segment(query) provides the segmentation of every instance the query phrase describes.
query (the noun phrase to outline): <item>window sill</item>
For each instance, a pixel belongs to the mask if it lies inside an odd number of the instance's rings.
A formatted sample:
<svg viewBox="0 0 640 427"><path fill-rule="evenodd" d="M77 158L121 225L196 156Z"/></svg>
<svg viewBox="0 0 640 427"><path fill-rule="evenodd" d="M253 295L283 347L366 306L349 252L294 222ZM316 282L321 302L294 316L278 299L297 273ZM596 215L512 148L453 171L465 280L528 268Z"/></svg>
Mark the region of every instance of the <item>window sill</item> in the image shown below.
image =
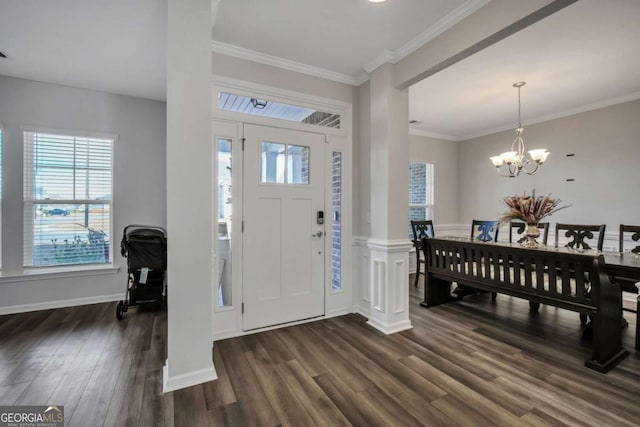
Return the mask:
<svg viewBox="0 0 640 427"><path fill-rule="evenodd" d="M31 268L25 268L22 273L4 273L0 272L0 284L9 283L16 283L28 281L33 281L65 278L93 276L115 274L120 271L120 267L113 264L106 264L108 265L75 266Z"/></svg>

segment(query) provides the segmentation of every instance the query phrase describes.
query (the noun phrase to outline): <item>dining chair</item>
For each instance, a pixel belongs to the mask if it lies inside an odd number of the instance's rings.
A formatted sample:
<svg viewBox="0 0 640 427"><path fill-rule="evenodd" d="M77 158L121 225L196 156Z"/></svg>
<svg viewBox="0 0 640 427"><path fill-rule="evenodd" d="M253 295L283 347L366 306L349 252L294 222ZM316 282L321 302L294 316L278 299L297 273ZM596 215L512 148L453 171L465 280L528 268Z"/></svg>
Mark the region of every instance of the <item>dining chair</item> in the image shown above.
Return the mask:
<svg viewBox="0 0 640 427"><path fill-rule="evenodd" d="M625 233L629 233L632 240L636 242L640 241L640 226L632 225L622 225L621 223L619 234L619 251L620 253L624 252L624 239ZM631 251L631 252L636 254L640 254L640 245L636 245Z"/></svg>
<svg viewBox="0 0 640 427"><path fill-rule="evenodd" d="M474 241L488 242L490 241L497 242L498 236L498 221L490 220L480 220L472 219L471 236L471 240ZM455 297L460 300L465 296L481 292L470 287L458 284L452 292ZM496 293L492 292L492 299L496 299Z"/></svg>
<svg viewBox="0 0 640 427"><path fill-rule="evenodd" d="M559 247L559 240L560 232L562 231L565 237L572 238L563 246L573 249L579 249L590 250L592 248L589 242L595 240L597 250L602 251L606 226L605 224L596 225L574 224L570 224L556 223L555 232L555 248ZM580 313L580 321L584 326L588 321L588 317L586 314ZM597 232L597 236L593 235ZM575 274L573 271L571 274Z"/></svg>
<svg viewBox="0 0 640 427"><path fill-rule="evenodd" d="M555 234L555 247L559 247L559 237L561 230L565 236L572 239L563 246L573 249L583 249L587 250L592 249L589 242L596 239L597 245L596 249L602 251L604 241L606 224L595 225L573 224L568 224L556 223ZM594 237L594 232L598 234Z"/></svg>
<svg viewBox="0 0 640 427"><path fill-rule="evenodd" d="M432 238L435 236L433 222L432 220L425 220L417 221L411 220L411 225L413 236L413 244L416 249L416 268L415 281L414 285L418 287L419 278L420 274L424 274L424 269L421 273L420 265L425 263L421 242L423 238Z"/></svg>
<svg viewBox="0 0 640 427"><path fill-rule="evenodd" d="M513 243L513 238L515 237L519 237L516 243L521 243L525 241L526 237L524 234L527 224L523 222L519 221L511 221L509 229L509 243ZM548 239L549 223L540 223L536 226L542 231L542 244L546 246ZM518 235L514 236L514 231Z"/></svg>
<svg viewBox="0 0 640 427"><path fill-rule="evenodd" d="M497 242L499 229L498 225L498 221L488 220L480 220L472 219L471 240L475 240L485 242L492 241Z"/></svg>

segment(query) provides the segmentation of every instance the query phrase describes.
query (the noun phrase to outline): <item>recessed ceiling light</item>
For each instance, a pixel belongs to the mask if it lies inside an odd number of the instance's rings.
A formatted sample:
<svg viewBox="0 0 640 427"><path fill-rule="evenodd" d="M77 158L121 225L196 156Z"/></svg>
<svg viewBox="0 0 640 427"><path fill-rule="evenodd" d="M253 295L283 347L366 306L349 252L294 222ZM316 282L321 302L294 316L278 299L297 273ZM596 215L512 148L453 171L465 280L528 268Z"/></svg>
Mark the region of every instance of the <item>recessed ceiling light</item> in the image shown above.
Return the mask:
<svg viewBox="0 0 640 427"><path fill-rule="evenodd" d="M380 2L384 2L386 0L368 0L371 2L376 3Z"/></svg>

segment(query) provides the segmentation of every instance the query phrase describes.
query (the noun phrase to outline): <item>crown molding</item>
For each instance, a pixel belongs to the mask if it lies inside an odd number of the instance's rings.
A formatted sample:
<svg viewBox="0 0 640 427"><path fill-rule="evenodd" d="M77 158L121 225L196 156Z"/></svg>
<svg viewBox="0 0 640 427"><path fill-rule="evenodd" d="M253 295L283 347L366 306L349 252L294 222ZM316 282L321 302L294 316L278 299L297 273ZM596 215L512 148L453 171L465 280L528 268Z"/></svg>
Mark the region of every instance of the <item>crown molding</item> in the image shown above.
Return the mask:
<svg viewBox="0 0 640 427"><path fill-rule="evenodd" d="M451 28L476 11L488 4L491 0L468 0L432 25L413 39L406 43L395 51L396 61L397 62L409 55L444 32Z"/></svg>
<svg viewBox="0 0 640 427"><path fill-rule="evenodd" d="M390 63L394 64L396 62L396 54L394 51L386 50L381 53L375 58L371 61L365 64L363 67L367 74L369 74L382 65L386 63Z"/></svg>
<svg viewBox="0 0 640 427"><path fill-rule="evenodd" d="M337 82L354 86L358 86L368 79L362 80L362 75L356 76L352 76L309 65L293 61L267 54L218 41L212 41L211 47L213 52L246 60L276 67L304 74Z"/></svg>
<svg viewBox="0 0 640 427"><path fill-rule="evenodd" d="M386 50L382 52L372 60L363 65L364 72L354 76L336 72L248 49L217 41L212 41L212 52L251 61L337 82L354 86L359 86L368 80L371 72L385 63L390 63L394 64L412 53L419 48L458 23L465 18L490 2L490 0L468 0L438 21L416 37L394 51ZM212 21L215 26L218 6L221 0L212 0Z"/></svg>
<svg viewBox="0 0 640 427"><path fill-rule="evenodd" d="M444 140L451 141L461 141L464 140L458 137L450 135L431 132L426 130L415 128L410 127L409 130L410 135L427 137L431 138Z"/></svg>
<svg viewBox="0 0 640 427"><path fill-rule="evenodd" d="M385 63L390 63L395 64L452 27L460 22L464 19L490 2L490 0L468 0L457 8L439 20L417 36L394 51L388 50L382 52L376 57L363 66L364 70L370 74L371 72Z"/></svg>
<svg viewBox="0 0 640 427"><path fill-rule="evenodd" d="M565 110L547 115L537 117L531 120L527 120L525 128L532 125L541 123L599 109L637 100L640 99L640 91L621 96L610 98L581 106L571 109ZM474 133L456 137L458 141L463 141L477 138L509 130L515 129L515 125L503 126L484 130Z"/></svg>

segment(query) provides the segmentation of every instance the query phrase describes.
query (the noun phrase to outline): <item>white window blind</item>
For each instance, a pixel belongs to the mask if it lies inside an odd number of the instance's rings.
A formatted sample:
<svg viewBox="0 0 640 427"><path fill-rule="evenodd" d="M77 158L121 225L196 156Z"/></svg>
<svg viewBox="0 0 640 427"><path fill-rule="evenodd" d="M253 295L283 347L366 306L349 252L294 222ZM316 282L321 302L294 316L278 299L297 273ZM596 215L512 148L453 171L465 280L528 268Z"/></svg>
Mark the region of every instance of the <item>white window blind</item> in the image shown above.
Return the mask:
<svg viewBox="0 0 640 427"><path fill-rule="evenodd" d="M111 263L112 204L113 139L75 136L31 131L24 131L24 263L25 267L91 264Z"/></svg>

